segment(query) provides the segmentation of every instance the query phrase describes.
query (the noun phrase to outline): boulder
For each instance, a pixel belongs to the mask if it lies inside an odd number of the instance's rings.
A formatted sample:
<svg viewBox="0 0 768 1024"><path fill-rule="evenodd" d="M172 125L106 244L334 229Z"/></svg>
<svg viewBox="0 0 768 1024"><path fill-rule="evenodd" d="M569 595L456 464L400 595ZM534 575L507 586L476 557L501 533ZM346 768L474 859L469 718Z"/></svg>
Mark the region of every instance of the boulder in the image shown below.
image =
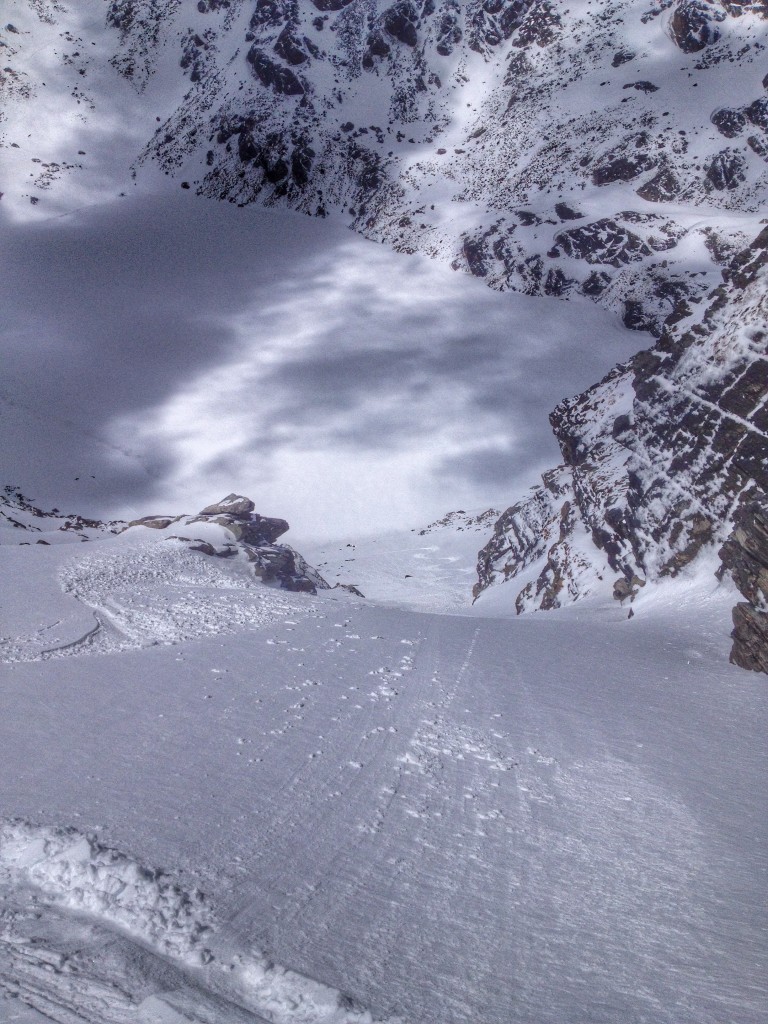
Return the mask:
<svg viewBox="0 0 768 1024"><path fill-rule="evenodd" d="M231 493L218 502L204 508L198 515L205 516L231 515L238 516L248 516L255 510L255 504L251 499L234 493Z"/></svg>

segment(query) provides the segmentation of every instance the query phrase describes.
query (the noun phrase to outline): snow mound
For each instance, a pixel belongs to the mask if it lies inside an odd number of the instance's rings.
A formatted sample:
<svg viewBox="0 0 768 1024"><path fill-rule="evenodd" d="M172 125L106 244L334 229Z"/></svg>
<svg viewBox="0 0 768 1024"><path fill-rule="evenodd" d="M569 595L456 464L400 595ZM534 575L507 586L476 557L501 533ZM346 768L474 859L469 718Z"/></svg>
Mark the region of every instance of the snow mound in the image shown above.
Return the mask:
<svg viewBox="0 0 768 1024"><path fill-rule="evenodd" d="M199 950L201 938L210 930L210 915L204 896L197 891L185 892L161 871L144 867L123 854L73 829L37 827L21 820L0 825L0 882L32 885L54 903L100 918L129 932L168 956L187 957Z"/></svg>
<svg viewBox="0 0 768 1024"><path fill-rule="evenodd" d="M291 602L239 571L239 566L214 562L190 551L182 541L169 541L161 545L150 543L132 544L122 551L113 550L96 552L63 567L60 576L61 587L93 610L100 627L98 640L93 640L87 650L107 652L177 642L215 634L230 633L240 628L262 626L289 614L307 610L304 606ZM83 653L87 648L81 648L56 653Z"/></svg>

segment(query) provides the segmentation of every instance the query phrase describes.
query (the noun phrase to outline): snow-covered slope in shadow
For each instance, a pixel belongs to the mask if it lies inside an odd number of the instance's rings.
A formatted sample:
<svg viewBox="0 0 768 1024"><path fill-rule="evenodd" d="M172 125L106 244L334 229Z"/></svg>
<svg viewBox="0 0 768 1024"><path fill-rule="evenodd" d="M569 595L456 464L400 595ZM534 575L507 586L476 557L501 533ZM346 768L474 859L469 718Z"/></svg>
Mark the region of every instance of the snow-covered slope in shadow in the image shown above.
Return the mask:
<svg viewBox="0 0 768 1024"><path fill-rule="evenodd" d="M103 185L112 154L94 155L99 131L116 134L115 155L143 150L141 162L155 164L186 187L231 203L290 207L319 217L336 213L363 233L407 252L426 251L484 278L494 286L535 294L588 296L622 314L627 324L659 333L664 317L681 297L699 298L737 247L754 234L765 199L768 110L760 62L766 35L765 4L677 0L650 8L639 0L555 7L546 0L347 2L177 2L115 0L106 9L99 3L25 5L12 0L3 36L5 68L2 83L8 106L4 145L12 172L6 200L21 214L82 174ZM135 98L115 86L118 73L135 89ZM60 107L55 125L50 117L54 92Z"/></svg>

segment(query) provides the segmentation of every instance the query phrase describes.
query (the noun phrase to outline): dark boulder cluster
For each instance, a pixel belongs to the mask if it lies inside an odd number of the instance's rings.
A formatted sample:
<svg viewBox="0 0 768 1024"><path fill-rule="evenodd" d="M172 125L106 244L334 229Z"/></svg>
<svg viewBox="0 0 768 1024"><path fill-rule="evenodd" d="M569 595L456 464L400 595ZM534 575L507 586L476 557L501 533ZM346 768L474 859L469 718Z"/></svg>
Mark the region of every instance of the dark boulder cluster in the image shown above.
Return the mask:
<svg viewBox="0 0 768 1024"><path fill-rule="evenodd" d="M183 528L184 537L177 533L169 534L169 539L179 539L189 543L190 549L210 556L228 558L243 554L253 567L254 574L265 583L291 591L315 594L318 589L329 589L326 581L291 546L274 543L290 528L285 520L261 516L254 511L254 503L248 498L233 493L205 508L196 516L163 517L153 516L145 517L129 523L127 528L140 527L162 530ZM205 536L196 538L185 534L194 534L194 527L199 524L213 525L224 528L224 542L215 542Z"/></svg>

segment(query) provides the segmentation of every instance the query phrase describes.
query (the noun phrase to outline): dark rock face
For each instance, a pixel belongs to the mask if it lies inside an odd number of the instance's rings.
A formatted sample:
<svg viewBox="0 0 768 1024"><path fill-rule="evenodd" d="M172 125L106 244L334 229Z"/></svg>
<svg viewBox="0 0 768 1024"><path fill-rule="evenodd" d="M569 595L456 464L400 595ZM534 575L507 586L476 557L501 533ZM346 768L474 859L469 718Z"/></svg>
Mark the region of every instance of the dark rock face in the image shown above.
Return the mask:
<svg viewBox="0 0 768 1024"><path fill-rule="evenodd" d="M419 23L419 14L414 3L409 0L400 0L381 15L381 23L386 32L395 40L407 46L414 47L418 41L417 27Z"/></svg>
<svg viewBox="0 0 768 1024"><path fill-rule="evenodd" d="M624 226L611 219L605 218L584 226L559 233L555 237L555 243L562 248L566 255L585 260L588 264L605 264L617 268L651 254L652 250L639 236Z"/></svg>
<svg viewBox="0 0 768 1024"><path fill-rule="evenodd" d="M706 170L706 182L713 189L720 191L736 189L740 183L746 180L746 162L742 154L729 149L725 149L713 157Z"/></svg>
<svg viewBox="0 0 768 1024"><path fill-rule="evenodd" d="M744 114L739 110L731 108L720 108L711 115L711 120L721 134L728 138L733 138L742 132L746 125L747 120Z"/></svg>
<svg viewBox="0 0 768 1024"><path fill-rule="evenodd" d="M253 565L255 574L267 584L275 584L284 590L314 594L320 589L330 589L328 585L316 571L310 567L300 554L287 545L271 546L249 547L247 554L249 560Z"/></svg>
<svg viewBox="0 0 768 1024"><path fill-rule="evenodd" d="M479 556L476 597L491 583L524 578L531 565L541 560L536 577L525 584L516 597L517 610L557 607L609 584L617 600L628 601L647 580L677 575L703 552L721 544L722 572L729 570L746 601L734 610L733 660L744 667L765 669L768 659L766 609L768 595L768 235L768 228L723 271L723 280L696 315L684 301L669 318L658 344L617 369L583 394L559 404L550 418L566 464L544 477L543 486L499 518L493 539Z"/></svg>
<svg viewBox="0 0 768 1024"><path fill-rule="evenodd" d="M653 168L657 162L657 158L649 152L650 139L644 132L606 154L592 172L592 180L595 185L601 186L620 181L625 182L633 180L644 172Z"/></svg>
<svg viewBox="0 0 768 1024"><path fill-rule="evenodd" d="M657 173L636 191L637 195L650 202L669 202L679 195L683 189L683 185L672 169L667 166L662 166Z"/></svg>
<svg viewBox="0 0 768 1024"><path fill-rule="evenodd" d="M617 68L623 64L633 60L636 55L634 51L624 48L615 53L610 64L613 68Z"/></svg>
<svg viewBox="0 0 768 1024"><path fill-rule="evenodd" d="M728 570L746 600L736 605L733 612L734 629L732 635L734 642L730 660L741 667L768 673L768 548L768 503L764 500L747 500L742 502L734 518L734 529L719 552L723 567Z"/></svg>
<svg viewBox="0 0 768 1024"><path fill-rule="evenodd" d="M349 5L354 0L312 0L313 5L320 11L325 12L335 12L340 10Z"/></svg>
<svg viewBox="0 0 768 1024"><path fill-rule="evenodd" d="M723 21L726 15L720 6L706 0L680 0L670 22L670 32L673 40L684 53L695 53L718 41L721 33L715 24Z"/></svg>
<svg viewBox="0 0 768 1024"><path fill-rule="evenodd" d="M263 50L254 45L248 52L247 59L256 77L266 86L272 89L275 93L288 96L304 95L305 89L300 79L289 69L272 60Z"/></svg>

